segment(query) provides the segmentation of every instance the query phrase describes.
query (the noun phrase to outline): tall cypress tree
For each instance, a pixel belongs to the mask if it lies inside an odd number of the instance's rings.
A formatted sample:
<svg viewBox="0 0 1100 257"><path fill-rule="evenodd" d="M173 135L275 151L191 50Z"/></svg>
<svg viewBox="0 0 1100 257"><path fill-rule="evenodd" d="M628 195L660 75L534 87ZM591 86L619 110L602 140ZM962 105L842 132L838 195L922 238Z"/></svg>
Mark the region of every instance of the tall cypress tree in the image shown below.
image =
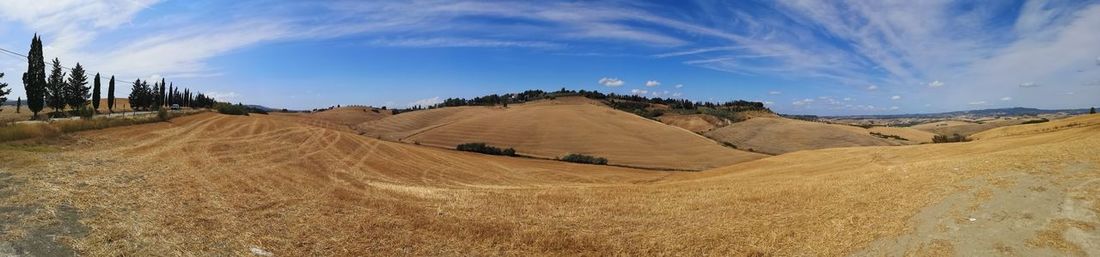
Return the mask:
<svg viewBox="0 0 1100 257"><path fill-rule="evenodd" d="M11 89L7 88L9 84L1 82L0 83L0 104L7 101L7 95L11 93ZM0 72L0 79L4 78L4 73Z"/></svg>
<svg viewBox="0 0 1100 257"><path fill-rule="evenodd" d="M22 106L22 101L21 97L18 97L17 100L17 106L16 113L20 113L20 110Z"/></svg>
<svg viewBox="0 0 1100 257"><path fill-rule="evenodd" d="M38 119L39 112L43 110L47 84L46 80L44 59L42 51L42 44L39 36L35 33L28 55L28 68L27 72L23 74L23 79L27 100L28 109L33 113L32 119Z"/></svg>
<svg viewBox="0 0 1100 257"><path fill-rule="evenodd" d="M88 100L90 96L89 87L86 87L88 78L85 70L81 64L77 63L71 70L67 83L66 98L66 102L70 109L75 110L80 110L86 108Z"/></svg>
<svg viewBox="0 0 1100 257"><path fill-rule="evenodd" d="M101 78L99 72L95 75L92 95L92 99L93 113L97 112L100 106L101 96Z"/></svg>
<svg viewBox="0 0 1100 257"><path fill-rule="evenodd" d="M113 109L115 105L115 79L112 75L108 83L108 93L107 104L109 111L109 113L113 113Z"/></svg>
<svg viewBox="0 0 1100 257"><path fill-rule="evenodd" d="M66 74L63 71L59 60L55 58L52 63L51 73L46 84L46 104L53 109L54 114L55 113L63 111L66 105L67 88L68 89L65 79Z"/></svg>
<svg viewBox="0 0 1100 257"><path fill-rule="evenodd" d="M164 78L163 77L160 83L159 93L158 98L158 102L162 107L166 105L166 90L165 92L166 87L166 83Z"/></svg>

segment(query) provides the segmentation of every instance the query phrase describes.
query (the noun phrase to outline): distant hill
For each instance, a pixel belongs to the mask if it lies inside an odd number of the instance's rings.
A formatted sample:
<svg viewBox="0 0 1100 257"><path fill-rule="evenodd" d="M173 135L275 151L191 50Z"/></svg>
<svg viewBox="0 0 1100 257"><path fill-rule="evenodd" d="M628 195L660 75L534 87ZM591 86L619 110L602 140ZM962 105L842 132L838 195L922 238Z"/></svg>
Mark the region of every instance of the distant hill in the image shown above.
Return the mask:
<svg viewBox="0 0 1100 257"><path fill-rule="evenodd" d="M1007 108L985 109L949 112L920 114L903 114L881 115L858 115L836 116L824 116L822 117L835 118L877 119L904 118L947 118L963 116L1011 116L1032 115L1051 114L1064 113L1074 115L1088 113L1089 108L1077 109L1065 109L1047 110L1034 108L1016 107L1011 108Z"/></svg>

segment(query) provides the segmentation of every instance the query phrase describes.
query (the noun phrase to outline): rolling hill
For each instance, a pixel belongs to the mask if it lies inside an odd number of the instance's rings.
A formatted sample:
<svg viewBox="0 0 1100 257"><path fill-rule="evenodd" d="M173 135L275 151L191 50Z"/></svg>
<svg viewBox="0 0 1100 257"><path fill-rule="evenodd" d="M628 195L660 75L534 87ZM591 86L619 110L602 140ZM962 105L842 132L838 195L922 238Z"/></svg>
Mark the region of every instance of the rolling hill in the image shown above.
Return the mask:
<svg viewBox="0 0 1100 257"><path fill-rule="evenodd" d="M193 255L242 255L258 249L281 256L326 255L649 255L788 256L809 253L824 256L857 255L989 255L1007 251L1021 255L1090 255L1100 251L1094 243L1100 205L1100 172L1100 116L1094 115L989 131L997 134L971 142L890 147L857 147L802 151L699 172L663 172L474 154L378 140L341 131L306 125L272 115L236 116L202 114L160 123L83 132L59 146L4 145L3 154L4 210L37 206L43 209L11 224L24 225L69 218L50 216L71 213L88 234L61 234L81 255L141 255L145 253L183 253Z"/></svg>
<svg viewBox="0 0 1100 257"><path fill-rule="evenodd" d="M548 159L559 158L571 153L585 154L607 158L610 164L656 169L700 170L761 158L765 155L731 149L689 131L609 108L596 101L580 97L560 97L554 100L545 100L513 105L507 108L491 107L453 107L411 112L360 125L363 135L424 145L453 148L458 144L480 142L499 147L514 148L522 155Z"/></svg>
<svg viewBox="0 0 1100 257"><path fill-rule="evenodd" d="M796 151L840 147L867 146L888 146L918 143L919 141L904 141L880 138L870 134L868 130L860 127L813 122L777 117L758 117L709 131L705 135L710 138L735 145L739 149L751 149L752 151L770 154L782 154Z"/></svg>

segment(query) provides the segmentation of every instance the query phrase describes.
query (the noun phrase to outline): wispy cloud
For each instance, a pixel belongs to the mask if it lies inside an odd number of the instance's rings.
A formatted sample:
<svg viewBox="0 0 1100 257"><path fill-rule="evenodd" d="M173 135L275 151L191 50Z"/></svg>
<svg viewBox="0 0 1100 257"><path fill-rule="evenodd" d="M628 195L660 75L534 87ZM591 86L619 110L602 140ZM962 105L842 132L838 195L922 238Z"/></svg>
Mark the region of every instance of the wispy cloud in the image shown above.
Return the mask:
<svg viewBox="0 0 1100 257"><path fill-rule="evenodd" d="M437 104L443 102L441 98L442 97L436 96L435 97L427 98L414 101L407 104L406 106L409 107L417 106L421 106L425 107Z"/></svg>
<svg viewBox="0 0 1100 257"><path fill-rule="evenodd" d="M598 80L598 83L604 86L611 87L619 87L624 85L625 83L624 81L617 78L613 78L605 77Z"/></svg>
<svg viewBox="0 0 1100 257"><path fill-rule="evenodd" d="M650 80L645 83L645 86L650 87L655 87L660 85L661 83L658 81L654 80Z"/></svg>

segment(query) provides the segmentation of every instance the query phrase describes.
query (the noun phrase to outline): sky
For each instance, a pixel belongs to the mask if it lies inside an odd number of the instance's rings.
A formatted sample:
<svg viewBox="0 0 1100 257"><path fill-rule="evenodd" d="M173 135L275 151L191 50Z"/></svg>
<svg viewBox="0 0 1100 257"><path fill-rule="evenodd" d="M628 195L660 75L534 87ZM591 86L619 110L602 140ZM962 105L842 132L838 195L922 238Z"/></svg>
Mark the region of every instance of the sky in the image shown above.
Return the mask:
<svg viewBox="0 0 1100 257"><path fill-rule="evenodd" d="M90 71L126 81L165 78L176 85L211 94L221 100L295 109L305 109L352 104L397 107L435 103L449 97L468 97L533 89L554 90L565 88L708 101L750 100L763 102L779 113L829 115L921 113L1006 107L1081 108L1100 105L1100 1L892 1L888 0L782 1L310 1L0 0L0 48L26 54L34 33L42 34L46 59L59 58L66 67L80 63ZM12 86L12 98L25 95L20 78L27 66L25 59L0 52L0 81ZM130 85L120 82L118 95L128 95Z"/></svg>

